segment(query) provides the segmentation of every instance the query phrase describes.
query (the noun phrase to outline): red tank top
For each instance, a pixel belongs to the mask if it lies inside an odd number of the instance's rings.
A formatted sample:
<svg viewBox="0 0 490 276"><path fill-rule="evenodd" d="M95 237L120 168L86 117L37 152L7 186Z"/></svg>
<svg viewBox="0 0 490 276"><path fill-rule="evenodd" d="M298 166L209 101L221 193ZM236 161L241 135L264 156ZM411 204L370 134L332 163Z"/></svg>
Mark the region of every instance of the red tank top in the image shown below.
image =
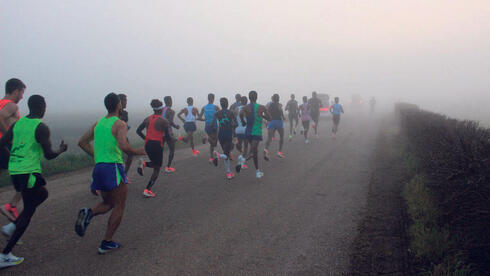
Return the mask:
<svg viewBox="0 0 490 276"><path fill-rule="evenodd" d="M162 118L161 115L150 115L148 118L148 127L147 127L145 143L150 140L153 141L160 141L163 146L163 141L164 131L162 130L156 130L155 128L155 124L158 119Z"/></svg>
<svg viewBox="0 0 490 276"><path fill-rule="evenodd" d="M7 104L13 102L12 100L4 99L0 99L0 110L2 110L5 106ZM0 131L0 138L2 137L4 133ZM18 118L20 118L20 114L18 110L17 113Z"/></svg>

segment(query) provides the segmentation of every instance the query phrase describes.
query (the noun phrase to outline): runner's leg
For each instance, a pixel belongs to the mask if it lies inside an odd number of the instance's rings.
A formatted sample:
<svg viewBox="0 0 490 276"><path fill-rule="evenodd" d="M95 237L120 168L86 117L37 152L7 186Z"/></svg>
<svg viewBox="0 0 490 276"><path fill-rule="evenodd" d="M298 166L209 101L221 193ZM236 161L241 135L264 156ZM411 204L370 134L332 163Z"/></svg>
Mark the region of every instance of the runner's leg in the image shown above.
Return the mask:
<svg viewBox="0 0 490 276"><path fill-rule="evenodd" d="M279 149L280 152L282 152L283 145L284 141L284 128L278 128L277 130L280 136Z"/></svg>
<svg viewBox="0 0 490 276"><path fill-rule="evenodd" d="M46 200L48 196L48 191L42 186L37 188L24 190L21 194L24 202L24 208L15 223L16 228L7 245L4 249L2 253L6 254L10 253L12 249L17 243L27 228L35 212L37 207Z"/></svg>
<svg viewBox="0 0 490 276"><path fill-rule="evenodd" d="M171 139L167 139L166 142L168 146L169 150L168 161L167 167L171 167L172 162L174 157L175 149L175 141L172 137Z"/></svg>
<svg viewBox="0 0 490 276"><path fill-rule="evenodd" d="M117 187L111 191L107 192L102 192L102 196L104 200L112 209L111 215L110 215L106 232L104 238L105 241L111 241L113 236L121 222L125 207L127 195L127 184L121 182L121 184ZM92 215L95 216L94 210L92 210Z"/></svg>

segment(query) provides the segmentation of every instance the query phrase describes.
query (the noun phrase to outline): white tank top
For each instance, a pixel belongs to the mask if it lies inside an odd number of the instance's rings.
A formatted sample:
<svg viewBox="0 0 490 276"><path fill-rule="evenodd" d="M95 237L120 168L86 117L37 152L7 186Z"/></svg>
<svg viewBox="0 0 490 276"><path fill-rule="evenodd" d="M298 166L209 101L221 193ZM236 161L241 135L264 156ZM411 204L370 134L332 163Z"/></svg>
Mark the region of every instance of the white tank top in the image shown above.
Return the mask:
<svg viewBox="0 0 490 276"><path fill-rule="evenodd" d="M238 112L236 120L237 120L238 125L235 130L235 133L240 134L245 134L246 126L243 126L240 117L240 113L242 109L245 106L239 106L238 108ZM246 118L244 118L245 123L246 122Z"/></svg>
<svg viewBox="0 0 490 276"><path fill-rule="evenodd" d="M193 106L189 106L188 105L187 110L188 111L185 119L186 122L195 122L196 120L196 118L192 111L193 111Z"/></svg>

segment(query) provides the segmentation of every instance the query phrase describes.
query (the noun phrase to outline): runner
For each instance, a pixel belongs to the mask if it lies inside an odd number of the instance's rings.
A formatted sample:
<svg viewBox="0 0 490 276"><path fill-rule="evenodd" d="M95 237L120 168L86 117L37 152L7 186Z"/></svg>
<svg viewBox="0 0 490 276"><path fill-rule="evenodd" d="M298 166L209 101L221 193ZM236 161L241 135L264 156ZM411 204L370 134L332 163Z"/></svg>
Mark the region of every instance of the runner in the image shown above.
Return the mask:
<svg viewBox="0 0 490 276"><path fill-rule="evenodd" d="M267 162L269 159L269 147L276 130L278 132L280 137L279 142L279 149L277 152L277 156L281 158L285 157L282 151L283 144L284 140L284 129L283 120L285 120L284 114L282 109L282 105L279 102L280 98L278 94L274 94L272 97L272 103L268 106L268 111L271 117L271 122L270 120L267 126L268 132L268 138L265 146L264 153L264 158Z"/></svg>
<svg viewBox="0 0 490 276"><path fill-rule="evenodd" d="M15 222L7 225L2 228L2 233L10 238L6 246L0 255L0 268L17 265L23 262L23 258L14 256L11 252L29 225L30 221L39 205L43 203L48 197L48 192L45 187L47 181L42 177L41 162L43 154L46 159L50 160L55 158L67 150L67 145L62 141L57 151L54 151L51 146L49 127L40 120L44 117L46 109L46 104L44 98L39 95L32 95L28 100L29 114L15 122L0 140L0 148L4 149L8 144L12 144L8 169L11 176L12 182L16 191L21 193L24 203L24 208Z"/></svg>
<svg viewBox="0 0 490 276"><path fill-rule="evenodd" d="M371 115L374 114L375 109L376 101L375 97L371 97L370 102L370 113Z"/></svg>
<svg viewBox="0 0 490 276"><path fill-rule="evenodd" d="M207 140L210 145L210 155L209 162L212 163L214 159L214 154L215 148L217 144L218 135L217 130L217 122L214 117L214 114L219 111L219 107L214 104L215 95L211 93L208 96L208 104L203 107L199 115L199 120L205 121L205 131L207 135L207 139L203 137L203 144ZM203 119L203 115L204 117L206 119Z"/></svg>
<svg viewBox="0 0 490 276"><path fill-rule="evenodd" d="M240 118L240 114L242 110L246 107L248 100L244 95L241 99L241 105L235 109L234 114L236 118L237 126L235 129L235 133L237 140L237 150L241 153L238 157L239 164L236 167L236 171L238 172L242 169L248 169L248 167L245 163L248 151L248 141L245 134L246 129L246 125L242 124ZM246 118L244 120L246 123Z"/></svg>
<svg viewBox="0 0 490 276"><path fill-rule="evenodd" d="M151 189L158 177L163 161L163 149L164 137L169 137L168 128L169 130L169 124L167 120L162 117L163 102L155 98L151 103L154 114L146 118L137 128L136 132L141 138L145 140L145 150L150 160L150 162L143 161L142 158L137 172L143 177L144 169L147 167L153 168L153 173L148 184L142 194L146 197L155 197L155 195ZM146 136L142 131L146 128Z"/></svg>
<svg viewBox="0 0 490 276"><path fill-rule="evenodd" d="M235 96L235 100L237 100L230 106L230 110L233 112L235 112L238 107L242 105L241 101L242 97L241 94L237 93Z"/></svg>
<svg viewBox="0 0 490 276"><path fill-rule="evenodd" d="M196 118L199 114L198 108L193 107L193 97L188 97L187 102L188 106L180 111L177 115L180 120L184 123L184 130L186 131L187 135L185 138L181 136L178 138L185 143L190 142L191 149L194 156L197 156L200 152L197 150L195 150L193 133L197 130L196 123ZM182 114L186 115L185 119L181 116Z"/></svg>
<svg viewBox="0 0 490 276"><path fill-rule="evenodd" d="M339 97L335 97L335 104L332 105L330 109L331 113L333 114L332 119L333 119L332 136L335 140L336 137L336 134L338 130L338 127L340 120L341 113L345 113L344 112L342 105L339 104Z"/></svg>
<svg viewBox="0 0 490 276"><path fill-rule="evenodd" d="M308 144L309 143L308 136L308 132L310 124L310 120L309 109L307 98L305 95L303 98L303 103L300 107L301 117L303 131L302 129L302 135L303 133L305 139L305 143Z"/></svg>
<svg viewBox="0 0 490 276"><path fill-rule="evenodd" d="M299 116L298 106L298 102L295 99L295 95L291 93L291 98L288 102L286 106L285 111L289 111L288 113L288 117L290 124L289 136L289 140L293 139L292 138L292 133L296 134L296 130L298 126ZM295 121L295 125L293 129L293 121Z"/></svg>
<svg viewBox="0 0 490 276"><path fill-rule="evenodd" d="M228 109L228 102L227 98L221 98L220 100L221 110L216 112L214 115L213 121L218 121L219 131L218 136L221 147L223 151L223 154L216 152L216 156L213 163L216 167L218 164L218 160L221 159L223 160L225 166L226 176L227 179L231 179L236 176L230 170L231 151L233 147L233 130L237 124L235 115L232 111ZM236 171L239 172L240 170Z"/></svg>
<svg viewBox="0 0 490 276"><path fill-rule="evenodd" d="M90 128L79 140L79 145L85 152L94 157L96 163L92 173L93 181L91 185L91 189L100 191L103 201L91 208L82 208L79 212L75 226L76 233L80 236L84 236L87 228L92 218L99 215L104 214L112 210L104 237L97 252L103 254L119 248L120 244L112 240L113 236L121 222L125 207L127 195L127 180L123 165L123 161L122 152L134 155L145 155L144 148L133 149L129 144L127 138L127 126L118 116L122 107L119 97L115 93L110 93L105 97L104 102L108 113ZM92 147L91 141L95 141Z"/></svg>
<svg viewBox="0 0 490 276"><path fill-rule="evenodd" d="M249 97L250 103L240 111L240 120L242 125L246 125L246 132L245 130L246 138L250 144L250 149L251 155L248 156L246 160L253 158L255 168L256 168L256 178L262 178L264 174L263 172L259 170L258 161L258 146L262 138L262 125L263 119L270 120L270 115L267 110L265 106L256 103L258 95L256 91L249 91ZM241 165L244 163L240 161Z"/></svg>
<svg viewBox="0 0 490 276"><path fill-rule="evenodd" d="M164 137L164 142L167 143L169 150L168 161L167 165L165 169L165 173L174 173L176 169L171 166L174 157L175 149L175 143L176 139L174 138L172 128L180 129L180 126L175 124L174 122L175 110L171 109L173 102L171 96L164 97L165 106L162 110L162 117L168 121L169 125L168 132L169 136Z"/></svg>
<svg viewBox="0 0 490 276"><path fill-rule="evenodd" d="M20 117L18 105L17 105L23 97L26 86L21 80L13 78L6 82L5 89L5 94L4 98L0 100L0 138L10 129L11 125L17 121ZM22 198L21 192L16 192L9 202L1 206L0 211L11 221L17 220L18 215L18 211L16 207ZM7 169L9 160L0 156L0 172Z"/></svg>
<svg viewBox="0 0 490 276"><path fill-rule="evenodd" d="M128 126L129 117L128 112L125 110L127 106L127 97L126 95L121 93L121 94L118 95L120 99L122 107L121 111L119 115L119 118L127 124L128 131L130 128L129 124ZM131 166L133 158L133 156L129 155L127 155L125 162L125 172L129 172L129 170Z"/></svg>
<svg viewBox="0 0 490 276"><path fill-rule="evenodd" d="M309 99L310 116L314 123L313 128L315 132L316 137L319 138L318 131L318 125L320 113L320 108L322 107L322 103L320 99L317 97L317 93L316 92L312 92L312 98Z"/></svg>

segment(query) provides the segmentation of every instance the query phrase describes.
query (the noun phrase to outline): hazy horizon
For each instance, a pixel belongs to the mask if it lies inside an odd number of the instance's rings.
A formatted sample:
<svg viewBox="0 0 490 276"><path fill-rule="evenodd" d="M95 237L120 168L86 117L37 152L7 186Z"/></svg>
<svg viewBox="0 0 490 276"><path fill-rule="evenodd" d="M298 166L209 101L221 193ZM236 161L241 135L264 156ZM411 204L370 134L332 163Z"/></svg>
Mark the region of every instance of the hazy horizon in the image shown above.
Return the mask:
<svg viewBox="0 0 490 276"><path fill-rule="evenodd" d="M126 93L129 99L128 110L147 111L150 99L172 95L176 106L183 106L188 95L194 97L198 106L206 103L206 95L210 92L233 99L234 94L257 90L262 101L279 92L284 103L291 92L299 96L311 95L311 91L341 96L346 103L351 94L361 94L365 99L376 96L380 105L387 105L399 100L412 102L430 110L464 118L488 121L488 105L490 97L490 2L486 1L269 1L186 1L164 3L157 1L96 1L62 2L52 1L4 1L1 6L0 82L16 76L27 84L25 99L34 93L46 96L50 114L69 112L103 112L102 98L109 92ZM20 102L21 112L26 113L26 100Z"/></svg>

